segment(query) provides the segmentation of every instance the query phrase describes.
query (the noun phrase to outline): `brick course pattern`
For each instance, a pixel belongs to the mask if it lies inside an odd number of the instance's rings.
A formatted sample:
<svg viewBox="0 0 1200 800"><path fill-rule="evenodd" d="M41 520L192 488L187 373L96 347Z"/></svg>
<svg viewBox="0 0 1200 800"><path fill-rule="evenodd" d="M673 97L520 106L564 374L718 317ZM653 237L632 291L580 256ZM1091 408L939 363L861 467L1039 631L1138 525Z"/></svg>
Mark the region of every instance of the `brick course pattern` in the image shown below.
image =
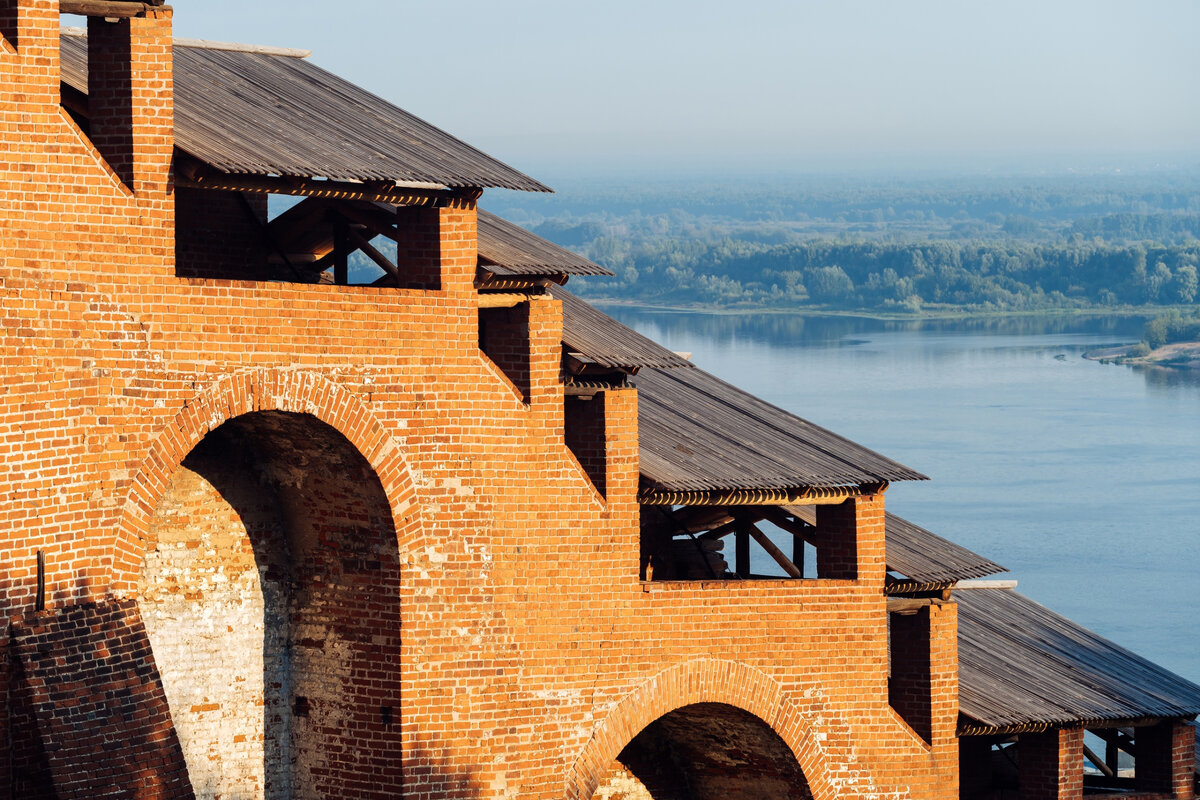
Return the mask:
<svg viewBox="0 0 1200 800"><path fill-rule="evenodd" d="M14 795L25 800L66 800L74 798L186 798L194 795L148 640L134 600L92 604L80 604L31 615L11 630L14 704L22 713L12 724L21 737L13 742Z"/></svg>
<svg viewBox="0 0 1200 800"><path fill-rule="evenodd" d="M937 704L924 742L888 704L882 495L822 510L824 580L644 584L640 579L636 389L604 391L603 450L565 439L560 304L531 297L520 314L524 337L516 383L479 349L475 207L400 210L412 244L398 255L413 284L401 289L271 283L179 274L175 207L194 209L204 198L176 196L171 175L170 11L114 23L92 20L93 63L115 76L90 111L112 102L107 131L94 142L60 106L56 0L0 1L0 369L7 393L0 415L0 600L16 625L20 664L46 672L34 640L57 652L83 654L72 675L114 664L132 672L127 700L157 725L130 754L157 779L98 771L73 744L103 735L105 708L86 692L72 708L40 688L30 708L47 751L29 756L59 788L87 778L95 790L148 798L168 795L185 762L197 797L333 794L422 798L590 798L629 741L656 719L691 704L724 704L756 716L793 752L814 797L951 798L958 794L952 628L935 623ZM210 260L246 258L259 244L190 232L184 234L191 271ZM46 553L48 618L34 613L36 551ZM354 486L330 473L346 447L358 452ZM295 440L329 428L317 451L296 457ZM349 507L369 495L365 519L353 519ZM145 630L119 648L112 639L141 628Z"/></svg>

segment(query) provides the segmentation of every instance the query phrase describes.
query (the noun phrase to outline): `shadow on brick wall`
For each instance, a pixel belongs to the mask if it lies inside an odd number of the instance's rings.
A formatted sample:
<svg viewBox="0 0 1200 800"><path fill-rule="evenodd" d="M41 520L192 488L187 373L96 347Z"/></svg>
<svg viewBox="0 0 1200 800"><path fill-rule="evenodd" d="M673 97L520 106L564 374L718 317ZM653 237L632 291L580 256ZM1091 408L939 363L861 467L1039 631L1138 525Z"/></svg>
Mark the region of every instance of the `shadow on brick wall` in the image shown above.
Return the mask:
<svg viewBox="0 0 1200 800"><path fill-rule="evenodd" d="M135 798L149 800L193 797L182 753L173 728L164 693L135 600L80 604L28 615L12 624L10 646L12 677L10 688L14 796L27 800L68 800L72 798Z"/></svg>

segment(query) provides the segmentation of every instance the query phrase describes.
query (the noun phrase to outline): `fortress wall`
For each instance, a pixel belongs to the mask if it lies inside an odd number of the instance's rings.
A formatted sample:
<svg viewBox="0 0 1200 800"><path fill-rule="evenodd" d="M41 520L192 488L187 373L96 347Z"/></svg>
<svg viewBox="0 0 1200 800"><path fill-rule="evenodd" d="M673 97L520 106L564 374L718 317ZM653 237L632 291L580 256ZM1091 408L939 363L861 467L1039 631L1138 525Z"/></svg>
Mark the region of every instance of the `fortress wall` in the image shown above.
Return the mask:
<svg viewBox="0 0 1200 800"><path fill-rule="evenodd" d="M410 289L318 286L176 276L175 191L161 142L115 167L60 107L57 68L57 4L52 0L0 0L0 185L0 377L7 388L0 419L0 606L16 620L35 620L36 552L45 552L50 617L114 603L141 619L152 651L135 651L142 698L164 697L173 721L161 735L178 742L196 792L208 791L203 764L230 759L239 766L212 779L230 792L255 792L291 779L293 792L344 784L352 796L390 795L401 782L412 797L558 797L594 787L617 754L647 723L687 701L753 704L750 688L706 667L712 685L659 684L690 664L730 663L774 687L779 716L762 717L798 752L816 796L951 797L957 777L941 743L923 744L886 705L886 611L881 591L882 497L861 502L854 548L841 554L864 571L860 580L644 585L639 581L636 390L605 392L603 497L564 440L560 305L545 298L528 302L528 389L523 398L479 348L474 207L431 209L405 218L423 229L407 258L422 264L436 250L439 274ZM299 480L267 479L274 490L245 500L185 459L223 423L263 411L306 415L338 431L369 464L386 499L393 539L356 539L347 498L363 497L318 464ZM270 694L285 612L305 680ZM148 130L170 116L160 71L149 70L140 121ZM297 695L309 699L309 722L290 721L291 756L274 755L251 769L254 751L283 753L282 721ZM85 715L62 729L21 728L43 744L94 734ZM161 17L131 25L147 58L170 24ZM272 572L273 542L288 539L289 600ZM179 761L138 762L156 781L174 781ZM338 692L351 716L322 722L321 703ZM324 538L314 561L298 558L295 544L309 534ZM30 694L35 715L57 713L54 701ZM73 782L87 769L80 763L46 779ZM289 428L256 449L309 436ZM53 646L72 649L74 634L57 626ZM295 454L277 454L261 463L288 464ZM599 455L586 455L588 472L599 474ZM306 771L289 766L307 746ZM323 520L315 508L342 509Z"/></svg>

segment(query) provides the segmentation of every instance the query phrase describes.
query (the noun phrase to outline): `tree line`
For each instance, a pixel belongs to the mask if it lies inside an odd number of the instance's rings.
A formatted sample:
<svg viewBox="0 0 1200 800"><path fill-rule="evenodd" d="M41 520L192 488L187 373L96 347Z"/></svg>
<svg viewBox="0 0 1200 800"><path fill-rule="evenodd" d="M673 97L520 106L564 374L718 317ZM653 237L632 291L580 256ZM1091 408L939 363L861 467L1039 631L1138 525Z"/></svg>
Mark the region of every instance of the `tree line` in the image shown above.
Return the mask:
<svg viewBox="0 0 1200 800"><path fill-rule="evenodd" d="M756 305L916 312L931 307L952 306L978 310L1004 310L1194 304L1199 294L1200 241L1177 245L1117 245L1082 239L1047 244L1013 241L947 241L895 242L863 240L826 240L773 244L727 238L713 242L690 239L654 239L636 242L621 237L601 236L586 246L589 256L617 272L616 280L588 282L581 290L588 296L686 304Z"/></svg>

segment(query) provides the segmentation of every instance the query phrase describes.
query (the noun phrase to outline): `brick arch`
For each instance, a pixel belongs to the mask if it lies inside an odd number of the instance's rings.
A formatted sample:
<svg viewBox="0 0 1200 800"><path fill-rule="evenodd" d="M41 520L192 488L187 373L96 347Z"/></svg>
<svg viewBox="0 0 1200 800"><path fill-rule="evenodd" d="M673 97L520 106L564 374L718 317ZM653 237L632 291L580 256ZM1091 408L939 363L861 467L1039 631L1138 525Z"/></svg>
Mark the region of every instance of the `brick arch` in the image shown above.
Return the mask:
<svg viewBox="0 0 1200 800"><path fill-rule="evenodd" d="M778 734L796 757L815 800L833 800L837 795L830 783L820 742L807 722L801 708L776 680L760 670L737 662L713 659L698 659L671 667L648 679L623 697L596 727L568 774L565 796L571 800L589 800L612 762L626 745L646 726L674 710L697 703L721 703L733 706L756 716Z"/></svg>
<svg viewBox="0 0 1200 800"><path fill-rule="evenodd" d="M388 499L401 554L412 548L422 528L411 476L401 447L388 430L354 394L320 375L302 371L275 369L240 373L222 379L185 404L151 445L126 496L116 537L106 560L106 584L116 597L135 596L142 560L149 545L151 519L179 464L208 433L232 418L258 411L283 411L310 415L338 431L360 452L376 473Z"/></svg>

